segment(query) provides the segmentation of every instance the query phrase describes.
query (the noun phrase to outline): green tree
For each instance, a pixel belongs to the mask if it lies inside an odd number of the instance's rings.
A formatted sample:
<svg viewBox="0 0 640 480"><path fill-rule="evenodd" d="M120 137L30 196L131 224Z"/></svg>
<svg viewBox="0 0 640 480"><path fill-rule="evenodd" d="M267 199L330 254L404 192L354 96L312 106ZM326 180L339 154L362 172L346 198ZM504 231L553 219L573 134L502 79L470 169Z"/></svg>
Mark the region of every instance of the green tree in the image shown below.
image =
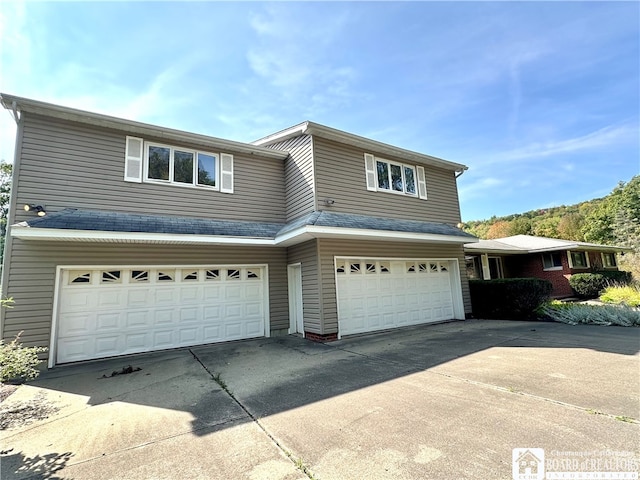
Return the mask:
<svg viewBox="0 0 640 480"><path fill-rule="evenodd" d="M557 228L558 237L562 239L580 241L584 240L582 231L584 223L584 217L579 213L568 213L560 218Z"/></svg>
<svg viewBox="0 0 640 480"><path fill-rule="evenodd" d="M12 164L6 163L4 161L0 163L0 266L2 263L4 251L4 246L7 227L7 222L10 200L10 196L12 173Z"/></svg>
<svg viewBox="0 0 640 480"><path fill-rule="evenodd" d="M530 235L532 228L532 223L530 219L524 216L519 216L511 221L510 235Z"/></svg>
<svg viewBox="0 0 640 480"><path fill-rule="evenodd" d="M547 217L535 223L533 230L533 235L551 238L558 238L558 226L560 219L559 217Z"/></svg>

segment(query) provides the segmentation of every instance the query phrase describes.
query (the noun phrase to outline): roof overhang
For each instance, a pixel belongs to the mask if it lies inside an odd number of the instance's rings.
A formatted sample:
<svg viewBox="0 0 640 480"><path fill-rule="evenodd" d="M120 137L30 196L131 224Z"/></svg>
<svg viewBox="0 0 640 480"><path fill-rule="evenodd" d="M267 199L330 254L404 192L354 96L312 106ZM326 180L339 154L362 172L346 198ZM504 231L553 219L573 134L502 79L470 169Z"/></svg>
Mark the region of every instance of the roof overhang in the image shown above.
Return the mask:
<svg viewBox="0 0 640 480"><path fill-rule="evenodd" d="M152 137L170 142L186 142L207 148L239 153L271 159L283 160L289 156L288 152L262 147L258 145L234 141L162 127L144 123L57 105L2 93L0 97L0 102L4 108L12 111L18 121L20 111L44 116L122 131L130 135L139 135L145 137Z"/></svg>
<svg viewBox="0 0 640 480"><path fill-rule="evenodd" d="M460 244L469 243L469 237L465 237L449 235L382 230L361 229L355 228L333 227L310 225L306 225L295 229L282 235L276 237L277 246L289 246L304 242L308 240L320 238L327 238L357 240L369 240L434 243L447 244Z"/></svg>
<svg viewBox="0 0 640 480"><path fill-rule="evenodd" d="M424 154L401 148L353 134L319 124L307 121L302 123L267 136L251 143L260 146L266 146L302 135L314 135L334 141L351 145L378 153L382 155L388 155L401 158L423 164L430 165L461 173L469 168L465 165Z"/></svg>
<svg viewBox="0 0 640 480"><path fill-rule="evenodd" d="M466 241L464 249L466 254L491 254L514 255L544 253L558 251L593 251L618 253L633 250L628 248L615 246L603 245L585 245L577 243L538 249L511 249L489 248L485 248L475 245L468 246Z"/></svg>
<svg viewBox="0 0 640 480"><path fill-rule="evenodd" d="M31 241L80 242L99 243L138 244L195 245L221 245L279 247L287 247L318 238L327 238L357 240L369 240L450 244L458 244L469 243L469 238L452 235L447 235L381 230L305 225L273 238L240 237L236 236L153 233L143 232L125 232L90 230L82 230L51 228L35 228L17 224L10 227L10 235L15 238Z"/></svg>

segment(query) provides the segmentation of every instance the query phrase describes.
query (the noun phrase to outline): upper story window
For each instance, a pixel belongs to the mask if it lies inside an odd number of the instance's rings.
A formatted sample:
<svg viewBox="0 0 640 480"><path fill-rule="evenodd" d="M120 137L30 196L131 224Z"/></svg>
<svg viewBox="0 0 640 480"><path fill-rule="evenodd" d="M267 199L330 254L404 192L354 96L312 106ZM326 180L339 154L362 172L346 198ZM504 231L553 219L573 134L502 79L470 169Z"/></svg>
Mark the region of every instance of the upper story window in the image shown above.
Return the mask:
<svg viewBox="0 0 640 480"><path fill-rule="evenodd" d="M557 270L562 269L562 258L560 252L548 252L548 253L542 253L543 265L544 270Z"/></svg>
<svg viewBox="0 0 640 480"><path fill-rule="evenodd" d="M227 193L233 193L233 155L222 153L221 154L192 150L178 147L147 142L140 138L132 137L127 137L125 161L125 181L137 182L164 183L183 186L202 187Z"/></svg>
<svg viewBox="0 0 640 480"><path fill-rule="evenodd" d="M145 180L166 182L196 186L203 186L218 189L217 183L219 162L218 154L186 150L168 146L146 143Z"/></svg>
<svg viewBox="0 0 640 480"><path fill-rule="evenodd" d="M569 254L569 263L570 268L577 269L586 269L590 267L589 262L588 255L583 251L570 251Z"/></svg>
<svg viewBox="0 0 640 480"><path fill-rule="evenodd" d="M375 157L374 155L364 153L367 190L374 191L381 191L391 193L408 195L427 200L427 192L424 167L409 165Z"/></svg>
<svg viewBox="0 0 640 480"><path fill-rule="evenodd" d="M602 263L605 268L613 268L617 267L617 262L615 253L609 252L604 252L600 254L602 258Z"/></svg>

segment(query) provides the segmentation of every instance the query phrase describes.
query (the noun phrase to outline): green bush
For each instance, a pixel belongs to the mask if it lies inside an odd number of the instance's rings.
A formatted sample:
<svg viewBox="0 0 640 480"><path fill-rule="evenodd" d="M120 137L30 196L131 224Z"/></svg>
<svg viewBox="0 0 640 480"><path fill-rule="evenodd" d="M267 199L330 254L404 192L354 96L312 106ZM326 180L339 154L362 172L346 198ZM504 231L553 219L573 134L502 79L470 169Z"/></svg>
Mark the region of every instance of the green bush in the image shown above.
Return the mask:
<svg viewBox="0 0 640 480"><path fill-rule="evenodd" d="M566 303L562 305L553 304L549 303L539 308L537 312L545 317L555 321L572 325L582 324L601 325L606 326L610 325L623 326L640 326L640 310L625 306L603 305L593 305L578 303Z"/></svg>
<svg viewBox="0 0 640 480"><path fill-rule="evenodd" d="M601 302L616 304L623 304L632 307L640 307L640 284L630 285L612 286L606 287L600 298Z"/></svg>
<svg viewBox="0 0 640 480"><path fill-rule="evenodd" d="M37 367L42 361L38 359L38 353L44 352L48 349L45 347L25 347L19 342L22 331L11 342L7 343L0 339L0 384L10 380L19 379L30 380L35 378L39 375L39 371Z"/></svg>
<svg viewBox="0 0 640 480"><path fill-rule="evenodd" d="M534 312L538 306L548 299L552 289L552 285L549 281L535 278L513 278L509 279L481 280L473 280L469 281L473 314L476 318L499 319L525 319L535 317Z"/></svg>
<svg viewBox="0 0 640 480"><path fill-rule="evenodd" d="M595 273L584 273L574 274L569 277L569 284L578 296L585 298L597 298L609 285L625 285L630 283L632 279L630 272L620 271L603 271Z"/></svg>

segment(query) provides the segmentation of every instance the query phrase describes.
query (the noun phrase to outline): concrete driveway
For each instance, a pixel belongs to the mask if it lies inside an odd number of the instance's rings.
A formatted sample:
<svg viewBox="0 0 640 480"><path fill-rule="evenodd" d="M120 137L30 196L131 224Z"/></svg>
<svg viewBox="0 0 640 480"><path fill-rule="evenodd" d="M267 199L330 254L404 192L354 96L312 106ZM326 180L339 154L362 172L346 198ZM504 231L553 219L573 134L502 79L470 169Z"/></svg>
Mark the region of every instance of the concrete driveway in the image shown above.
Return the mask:
<svg viewBox="0 0 640 480"><path fill-rule="evenodd" d="M0 433L0 478L149 479L311 479L512 479L513 448L544 448L546 471L637 471L640 446L640 328L574 326L534 322L468 321L411 328L318 345L292 336L206 346L56 368L29 385L21 387L0 406L4 428ZM129 365L138 370L128 374L109 376Z"/></svg>

